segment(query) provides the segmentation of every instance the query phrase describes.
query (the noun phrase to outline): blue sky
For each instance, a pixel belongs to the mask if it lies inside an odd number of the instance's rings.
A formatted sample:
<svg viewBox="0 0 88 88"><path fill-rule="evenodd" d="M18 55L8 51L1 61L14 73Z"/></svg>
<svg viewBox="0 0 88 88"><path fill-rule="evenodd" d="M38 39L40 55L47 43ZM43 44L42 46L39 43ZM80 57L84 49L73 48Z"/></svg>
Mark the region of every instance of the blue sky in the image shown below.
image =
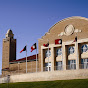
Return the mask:
<svg viewBox="0 0 88 88"><path fill-rule="evenodd" d="M0 71L2 67L2 39L5 38L5 35L8 29L12 29L12 30L14 34L14 38L18 39L17 40L17 59L19 59L23 57L25 57L25 52L19 53L27 43L28 47L28 56L35 54L35 52L34 50L31 54L30 49L31 45L39 41L37 40L46 33L54 24L63 19L68 17L75 16L80 16L88 18L88 0L0 0ZM1 70L0 73L1 75Z"/></svg>

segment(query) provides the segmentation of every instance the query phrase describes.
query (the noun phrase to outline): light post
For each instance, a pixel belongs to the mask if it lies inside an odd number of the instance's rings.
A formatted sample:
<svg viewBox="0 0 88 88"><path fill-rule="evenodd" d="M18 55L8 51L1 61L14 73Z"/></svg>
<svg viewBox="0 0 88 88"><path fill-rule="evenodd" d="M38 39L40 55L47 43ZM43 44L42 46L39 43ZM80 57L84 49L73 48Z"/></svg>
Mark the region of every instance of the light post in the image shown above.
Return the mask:
<svg viewBox="0 0 88 88"><path fill-rule="evenodd" d="M9 88L10 76L11 75L7 75L7 88Z"/></svg>

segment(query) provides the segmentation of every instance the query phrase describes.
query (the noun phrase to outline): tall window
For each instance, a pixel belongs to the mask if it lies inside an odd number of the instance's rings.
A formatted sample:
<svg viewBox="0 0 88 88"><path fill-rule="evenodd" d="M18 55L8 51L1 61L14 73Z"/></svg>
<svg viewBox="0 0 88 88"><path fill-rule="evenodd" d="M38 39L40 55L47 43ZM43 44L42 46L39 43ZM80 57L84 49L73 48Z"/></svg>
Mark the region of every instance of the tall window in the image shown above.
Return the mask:
<svg viewBox="0 0 88 88"><path fill-rule="evenodd" d="M46 50L45 55L47 58L48 56L48 50ZM49 49L49 56L51 56L51 51Z"/></svg>
<svg viewBox="0 0 88 88"><path fill-rule="evenodd" d="M60 62L56 62L56 70L62 70L62 61L58 61Z"/></svg>
<svg viewBox="0 0 88 88"><path fill-rule="evenodd" d="M84 59L81 59L81 67L80 65L81 69L88 69L88 58Z"/></svg>
<svg viewBox="0 0 88 88"><path fill-rule="evenodd" d="M82 53L87 51L88 49L87 45L85 43L83 46L82 44L81 51Z"/></svg>
<svg viewBox="0 0 88 88"><path fill-rule="evenodd" d="M76 69L76 60L68 60L68 69Z"/></svg>
<svg viewBox="0 0 88 88"><path fill-rule="evenodd" d="M74 52L74 46L70 46L68 49L68 54L73 54Z"/></svg>
<svg viewBox="0 0 88 88"><path fill-rule="evenodd" d="M56 55L58 56L62 54L62 48L58 48L56 51Z"/></svg>

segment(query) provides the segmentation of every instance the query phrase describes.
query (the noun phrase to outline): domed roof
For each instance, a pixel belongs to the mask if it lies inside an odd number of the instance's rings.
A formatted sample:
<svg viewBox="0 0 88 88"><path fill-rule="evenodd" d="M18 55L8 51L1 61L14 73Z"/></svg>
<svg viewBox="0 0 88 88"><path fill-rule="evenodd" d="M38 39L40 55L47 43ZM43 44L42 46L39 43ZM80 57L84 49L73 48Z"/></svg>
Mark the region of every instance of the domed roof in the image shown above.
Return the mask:
<svg viewBox="0 0 88 88"><path fill-rule="evenodd" d="M12 30L10 28L7 32L7 34L13 34Z"/></svg>
<svg viewBox="0 0 88 88"><path fill-rule="evenodd" d="M10 37L11 38L15 37L14 36L14 35L11 29L9 29L6 34L6 38Z"/></svg>

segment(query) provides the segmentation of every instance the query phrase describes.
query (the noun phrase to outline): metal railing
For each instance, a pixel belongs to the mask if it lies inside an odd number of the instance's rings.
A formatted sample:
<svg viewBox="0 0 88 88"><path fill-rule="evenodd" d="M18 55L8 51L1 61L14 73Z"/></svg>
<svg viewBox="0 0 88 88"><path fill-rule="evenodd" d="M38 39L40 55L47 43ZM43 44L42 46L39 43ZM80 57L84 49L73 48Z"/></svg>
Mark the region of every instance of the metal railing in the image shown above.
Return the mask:
<svg viewBox="0 0 88 88"><path fill-rule="evenodd" d="M88 69L88 64L80 64L79 67L81 69Z"/></svg>
<svg viewBox="0 0 88 88"><path fill-rule="evenodd" d="M54 70L63 70L63 66L61 65L57 66L56 67L55 65Z"/></svg>
<svg viewBox="0 0 88 88"><path fill-rule="evenodd" d="M73 65L66 65L66 69L69 70L75 70L76 68L76 64L71 64Z"/></svg>
<svg viewBox="0 0 88 88"><path fill-rule="evenodd" d="M48 71L48 67L43 67L43 71ZM51 67L49 67L49 71L51 71Z"/></svg>

